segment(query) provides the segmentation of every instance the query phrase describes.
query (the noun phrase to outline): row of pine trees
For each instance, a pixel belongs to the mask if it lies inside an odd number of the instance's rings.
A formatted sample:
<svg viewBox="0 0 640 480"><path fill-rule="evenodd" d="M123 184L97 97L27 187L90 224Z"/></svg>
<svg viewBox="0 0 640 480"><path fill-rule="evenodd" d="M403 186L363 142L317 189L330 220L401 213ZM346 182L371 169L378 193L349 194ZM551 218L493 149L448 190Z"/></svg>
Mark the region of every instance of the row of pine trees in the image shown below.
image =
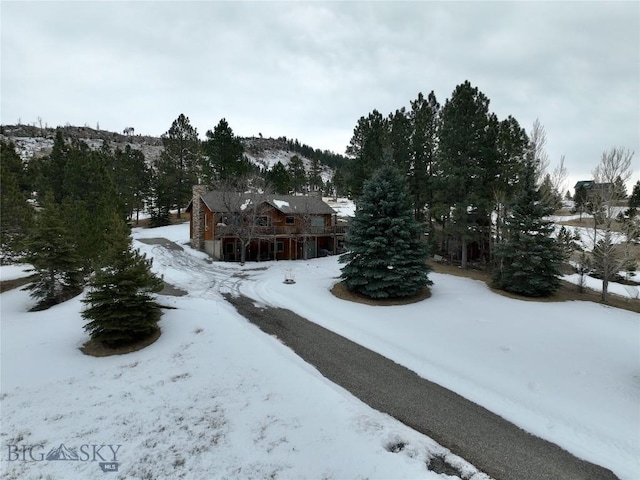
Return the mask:
<svg viewBox="0 0 640 480"><path fill-rule="evenodd" d="M162 288L163 281L151 272L151 261L132 248L128 219L134 208L140 208L140 185L136 183L136 173L147 169L142 153L129 149L112 151L106 144L99 150L92 150L83 142L75 140L67 141L58 133L49 157L35 159L25 165L12 144L0 143L2 163L2 252L4 259L25 261L33 266L32 282L26 287L36 301L33 311L45 309L78 295L88 285L89 291L84 300L86 307L82 314L87 321L85 327L93 340L111 348L136 342L156 333L161 311L153 295Z"/></svg>
<svg viewBox="0 0 640 480"><path fill-rule="evenodd" d="M353 289L380 297L399 295L407 291L393 284L396 252L387 252L401 246L390 243L378 233L375 217L385 215L384 208L370 211L371 179L387 184L376 172L391 165L398 172L407 194L405 202L421 225L432 252L455 258L463 268L467 268L469 247L473 244L481 262L492 272L495 287L526 296L549 296L560 286L560 268L578 246L576 236L563 228L556 234L548 216L561 205L562 196L558 188L566 171L561 160L559 168L552 176L547 170L549 161L544 150L546 140L544 129L537 120L529 136L512 115L500 120L490 109L490 100L477 88L466 81L455 88L450 98L442 106L432 91L426 98L420 93L407 110L404 106L385 117L377 109L359 119L346 152L350 160L338 166L333 182L335 187L356 199L358 208L350 233L350 251L343 259L349 262L342 275ZM624 183L630 174L630 163L633 153L618 147L603 153L601 162L594 172L601 182L607 182L614 186L607 198L591 197L587 200L585 191L576 192L577 209L585 209L607 233L602 240L594 233L595 250L582 270L594 271L603 278L603 300L606 300L607 281L620 270L635 268L633 258L618 253L612 239L614 220L603 213L626 197ZM617 222L627 231L627 244L639 235L634 218L633 198L640 195L639 181L629 202L630 208ZM374 293L368 285L385 283L380 278L392 279L387 291ZM372 267L360 279L353 276L364 266ZM380 261L386 250L387 261ZM375 250L374 259L366 256ZM384 194L377 202L386 202ZM415 228L407 223L407 232Z"/></svg>
<svg viewBox="0 0 640 480"><path fill-rule="evenodd" d="M358 208L349 233L349 251L344 257L343 277L349 288L373 297L414 295L429 283L424 265L427 256L425 234L431 249L441 253L449 253L448 240L455 239L459 244L462 267L467 268L467 244L475 241L486 253L484 259L492 268L495 286L516 293L532 296L547 296L559 287L559 269L564 258L562 246L551 236L554 227L545 218L553 209L543 198L545 189L551 190L549 177L540 184L541 168L540 145L532 141L513 116L501 121L489 109L489 99L467 81L457 87L442 107L432 91L426 98L420 93L409 109L401 108L385 117L376 110L358 121L347 151L350 161L337 171L337 183L358 201ZM396 198L393 192L401 187L406 191L398 200L405 207L389 210L390 198ZM389 186L392 178L399 179L400 185ZM398 267L413 258L410 266ZM414 278L416 288L407 288Z"/></svg>
<svg viewBox="0 0 640 480"><path fill-rule="evenodd" d="M345 263L341 276L348 289L373 299L409 297L420 295L423 289L431 284L428 275L431 269L428 264L429 247L424 238L426 231L423 224L415 219L406 180L396 167L384 164L365 182L347 238L347 251L339 260ZM546 217L554 210L542 201L540 191L535 182L535 169L532 163L524 171L519 182L520 190L509 206L509 213L504 220L504 238L496 247L492 269L494 287L507 291L531 297L550 296L560 287L560 268L570 252L560 239L552 237L555 227Z"/></svg>

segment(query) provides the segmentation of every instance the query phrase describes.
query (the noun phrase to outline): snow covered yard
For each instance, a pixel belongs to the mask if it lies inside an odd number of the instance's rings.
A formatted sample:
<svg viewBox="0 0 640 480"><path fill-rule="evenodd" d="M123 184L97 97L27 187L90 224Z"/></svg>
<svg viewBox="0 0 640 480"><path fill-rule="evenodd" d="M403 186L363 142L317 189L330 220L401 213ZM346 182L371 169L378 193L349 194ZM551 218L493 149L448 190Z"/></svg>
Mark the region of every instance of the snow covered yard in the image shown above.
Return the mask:
<svg viewBox="0 0 640 480"><path fill-rule="evenodd" d="M247 264L211 263L199 269L190 268L186 280L182 269L167 269L167 280L182 288L195 285L207 286L209 295L218 294L214 286L225 292L242 293L263 304L288 308L304 317L359 343L480 404L536 435L554 442L578 456L611 469L623 479L635 480L640 473L640 317L636 314L587 302L546 303L516 300L493 293L481 282L453 276L432 274L432 297L418 304L394 307L372 307L339 300L328 291L341 272L336 256L304 262L271 262ZM182 262L165 249L145 248L159 260L157 268ZM174 230L165 234L180 244L188 241L188 230L182 236ZM179 258L207 258L202 254L188 249ZM285 277L295 277L294 285L284 284ZM195 280L201 274L210 281ZM143 235L159 234L147 229Z"/></svg>
<svg viewBox="0 0 640 480"><path fill-rule="evenodd" d="M268 270L256 272L240 286L240 292L264 304L288 308L305 317L385 356L493 411L526 430L560 445L577 456L609 468L623 479L636 479L640 474L640 318L637 314L586 302L544 303L515 300L492 293L482 282L433 273L433 297L418 304L394 307L374 307L346 302L332 296L328 290L337 280L340 266L334 257L307 262L270 264ZM284 275L295 276L296 285L284 285Z"/></svg>
<svg viewBox="0 0 640 480"><path fill-rule="evenodd" d="M161 324L163 334L156 343L137 353L103 358L86 357L77 349L88 339L83 330L80 296L44 312L26 312L32 302L26 292L17 289L1 294L1 337L2 477L9 479L84 479L102 476L121 479L284 478L415 478L443 478L425 467L432 456L444 456L464 473L465 478L484 480L485 476L426 437L367 406L327 380L288 349L244 320L221 298L220 290L237 288L243 276L232 276L241 267L209 264L199 252L182 252L135 242L156 258L154 266L172 283L189 289L189 297L160 297L162 303L176 308L165 311ZM164 236L183 243L188 232L183 225L153 230L136 230L136 236ZM45 460L51 450L68 461ZM102 473L101 468L107 469L116 462L118 473Z"/></svg>
<svg viewBox="0 0 640 480"><path fill-rule="evenodd" d="M8 461L7 445L44 445L33 453L44 454L64 443L66 447L99 444L118 445L119 478L442 478L424 467L429 457L446 452L429 439L370 408L325 379L276 340L263 334L243 319L222 299L221 293L242 293L264 304L284 307L351 339L484 406L533 433L554 442L582 458L612 469L622 480L638 479L640 472L640 319L637 314L584 302L548 303L518 301L492 293L482 282L432 273L432 298L410 306L374 307L350 303L333 297L329 291L340 273L336 256L309 261L236 264L211 262L206 256L187 247L188 224L155 229L135 229L134 238L165 237L184 247L182 251L136 241L135 246L154 257L154 270L164 275L166 281L190 293L184 297L160 297L163 304L177 307L164 313L161 338L145 350L119 357L87 358L76 349L86 340L78 298L44 312L26 313L30 302L26 293L16 289L2 294L2 467L8 478L89 478L101 473L97 462ZM285 276L294 276L296 284L284 285ZM399 453L388 452L401 443L407 444ZM101 450L108 461L110 449ZM475 471L467 465L467 478ZM478 472L472 480L486 478Z"/></svg>

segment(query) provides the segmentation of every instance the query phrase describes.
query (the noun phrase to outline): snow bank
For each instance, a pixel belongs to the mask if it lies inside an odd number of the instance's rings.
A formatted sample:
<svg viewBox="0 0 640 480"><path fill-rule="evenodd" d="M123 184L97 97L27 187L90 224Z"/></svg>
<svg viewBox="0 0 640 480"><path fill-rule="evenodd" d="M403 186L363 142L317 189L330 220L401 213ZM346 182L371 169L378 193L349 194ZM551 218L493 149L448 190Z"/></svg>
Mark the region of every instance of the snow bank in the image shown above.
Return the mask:
<svg viewBox="0 0 640 480"><path fill-rule="evenodd" d="M11 280L22 278L30 276L33 273L29 271L33 266L26 264L14 264L12 265L4 265L0 266L0 281Z"/></svg>
<svg viewBox="0 0 640 480"><path fill-rule="evenodd" d="M608 287L608 292L614 294L627 298L636 299L640 299L640 286L626 285L614 282L609 282ZM602 280L596 279L585 275L584 280L584 286L598 292L602 292ZM576 274L562 276L562 279L579 286L580 280L580 275Z"/></svg>

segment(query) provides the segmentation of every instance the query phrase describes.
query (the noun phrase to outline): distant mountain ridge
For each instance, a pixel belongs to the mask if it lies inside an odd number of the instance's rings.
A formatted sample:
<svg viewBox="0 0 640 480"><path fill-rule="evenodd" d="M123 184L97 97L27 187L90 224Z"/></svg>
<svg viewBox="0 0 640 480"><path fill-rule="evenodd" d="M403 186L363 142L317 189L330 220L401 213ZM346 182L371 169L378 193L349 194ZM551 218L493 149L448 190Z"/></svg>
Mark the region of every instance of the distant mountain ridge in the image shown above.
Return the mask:
<svg viewBox="0 0 640 480"><path fill-rule="evenodd" d="M25 161L35 157L45 156L51 152L56 131L61 129L64 139L79 139L84 141L93 149L98 149L107 141L114 148L124 149L127 144L130 148L142 151L147 161L152 162L159 158L163 150L162 137L120 133L86 127L68 126L54 128L46 127L42 128L34 125L0 125L0 139L7 140L13 142L21 157ZM309 170L313 156L324 166L322 176L324 180L330 178L332 170L345 160L343 156L332 152L319 150L286 138L240 137L245 149L245 154L251 162L264 169L269 170L279 161L286 166L295 154L302 159L306 169Z"/></svg>
<svg viewBox="0 0 640 480"><path fill-rule="evenodd" d="M93 149L99 149L106 140L113 147L119 147L123 149L127 145L134 149L142 151L149 162L158 159L163 149L161 138L157 137L138 135L128 135L85 127L68 126L53 128L48 127L42 128L30 125L1 125L0 130L0 139L12 141L22 159L26 161L34 157L46 156L51 152L56 132L60 129L65 139L79 139L84 141Z"/></svg>

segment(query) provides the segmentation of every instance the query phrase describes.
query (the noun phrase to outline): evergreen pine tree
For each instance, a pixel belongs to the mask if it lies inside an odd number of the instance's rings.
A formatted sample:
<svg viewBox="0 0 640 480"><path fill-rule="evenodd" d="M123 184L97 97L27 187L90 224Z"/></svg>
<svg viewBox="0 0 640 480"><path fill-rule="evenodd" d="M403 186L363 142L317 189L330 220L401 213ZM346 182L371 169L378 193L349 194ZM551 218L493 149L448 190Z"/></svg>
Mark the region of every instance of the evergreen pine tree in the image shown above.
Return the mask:
<svg viewBox="0 0 640 480"><path fill-rule="evenodd" d="M411 102L411 110L409 114L411 125L411 134L410 138L411 150L410 184L409 188L413 201L416 219L422 219L426 207L428 214L427 220L431 228L433 217L434 183L433 179L437 153L438 135L441 108L433 91L431 91L426 98L419 92L417 99Z"/></svg>
<svg viewBox="0 0 640 480"><path fill-rule="evenodd" d="M81 315L90 322L84 327L90 334L92 339L111 347L134 343L148 337L158 330L157 324L162 314L159 305L155 302L153 294L162 289L162 281L150 271L152 261L132 248L127 225L118 216L113 216L110 229L112 242L104 256L106 263L103 267L98 269L90 283L90 291L83 302L88 306Z"/></svg>
<svg viewBox="0 0 640 480"><path fill-rule="evenodd" d="M419 293L421 289L432 283L427 277L430 269L426 262L428 254L427 245L420 239L421 226L414 218L412 206L403 177L392 167L387 165L379 169L370 180L365 183L347 239L348 252L340 257L340 261L347 264L342 268L342 276L348 289L365 295L372 298L389 298L411 296Z"/></svg>
<svg viewBox="0 0 640 480"><path fill-rule="evenodd" d="M579 220L582 222L582 216L587 206L588 200L588 194L587 190L584 185L581 184L575 191L574 198L574 207L572 212L579 212L580 216Z"/></svg>
<svg viewBox="0 0 640 480"><path fill-rule="evenodd" d="M38 186L39 193L44 195L48 192L53 192L54 200L59 204L67 194L65 188L68 182L66 178L67 173L67 165L69 158L69 144L64 140L61 129L57 129L51 153L43 166L44 171L39 178L43 183Z"/></svg>
<svg viewBox="0 0 640 480"><path fill-rule="evenodd" d="M640 180L635 183L632 190L632 193L629 198L628 202L629 208L636 208L640 207Z"/></svg>
<svg viewBox="0 0 640 480"><path fill-rule="evenodd" d="M162 182L168 190L167 194L171 199L171 204L166 206L162 204L162 208L177 208L177 217L181 219L181 212L191 198L193 185L198 183L198 172L201 162L201 144L198 138L197 129L190 125L190 119L181 113L166 133L161 136L164 149L159 160L155 165L157 175L162 178Z"/></svg>
<svg viewBox="0 0 640 480"><path fill-rule="evenodd" d="M291 175L286 167L279 160L273 167L273 168L266 173L266 179L277 194L290 194L292 180Z"/></svg>
<svg viewBox="0 0 640 480"><path fill-rule="evenodd" d="M533 297L550 296L560 287L559 271L564 255L560 245L551 235L554 230L553 223L543 218L552 213L552 209L541 201L541 195L535 184L535 169L530 162L524 170L521 186L521 190L504 222L505 240L497 245L495 253L496 263L493 273L493 283L495 287L514 293Z"/></svg>
<svg viewBox="0 0 640 480"><path fill-rule="evenodd" d="M489 113L489 99L468 81L464 83L456 87L450 99L446 101L442 111L439 133L438 186L437 195L441 210L452 216L451 220L445 225L445 232L453 234L461 240L461 267L467 268L467 244L473 240L480 240L478 232L485 230L485 240L489 238L488 231L479 227L490 222L488 205L493 203L492 179L496 177L496 167L498 163L497 140L497 118Z"/></svg>
<svg viewBox="0 0 640 480"><path fill-rule="evenodd" d="M22 161L17 153L13 144L0 141L0 156L2 160L0 164L0 256L2 260L15 259L22 254L25 240L33 220L34 210L28 202L28 193L26 189L26 171L23 166Z"/></svg>
<svg viewBox="0 0 640 480"><path fill-rule="evenodd" d="M547 173L544 177L542 182L539 188L541 194L541 198L553 211L560 209L562 205L562 197L560 193L553 185L550 174Z"/></svg>
<svg viewBox="0 0 640 480"><path fill-rule="evenodd" d="M614 196L617 200L626 200L628 197L626 187L624 182L619 174L613 182Z"/></svg>
<svg viewBox="0 0 640 480"><path fill-rule="evenodd" d="M303 192L307 181L306 171L302 159L295 154L290 160L288 167L288 170L291 178L291 182L292 188L294 193L299 193Z"/></svg>
<svg viewBox="0 0 640 480"><path fill-rule="evenodd" d="M85 270L90 271L95 265L100 263L100 258L110 242L108 227L112 215L117 212L124 218L124 203L117 191L111 170L114 162L113 153L108 144L104 144L99 151L91 151L87 144L81 141L72 141L68 149L68 161L66 166L65 185L66 194L61 203L62 210L69 229L83 233L76 238L77 252L85 261Z"/></svg>
<svg viewBox="0 0 640 480"><path fill-rule="evenodd" d="M244 154L244 147L240 138L235 135L224 117L213 130L208 130L206 133L207 140L203 143L203 149L206 156L202 158L202 182L211 185L218 181L224 181L239 177L247 176L252 171L252 166L250 162Z"/></svg>
<svg viewBox="0 0 640 480"><path fill-rule="evenodd" d="M143 209L145 201L149 194L151 175L151 171L145 160L144 153L139 150L133 149L127 144L124 150L118 148L114 153L114 160L112 164L112 177L117 180L115 187L124 206L127 218L132 219L135 213L137 225L139 212Z"/></svg>
<svg viewBox="0 0 640 480"><path fill-rule="evenodd" d="M148 210L150 214L150 227L159 227L171 224L170 215L170 211L172 203L172 194L171 177L167 173L169 169L165 169L168 160L164 156L159 159L151 170L148 206Z"/></svg>
<svg viewBox="0 0 640 480"><path fill-rule="evenodd" d="M323 186L323 182L321 174L322 170L319 159L315 157L311 160L309 175L309 184L312 190L316 191L321 190Z"/></svg>
<svg viewBox="0 0 640 480"><path fill-rule="evenodd" d="M407 174L412 170L411 139L411 121L409 115L404 107L395 111L395 113L389 115L388 120L389 129L388 136L388 147L391 152L391 158L399 171Z"/></svg>
<svg viewBox="0 0 640 480"><path fill-rule="evenodd" d="M32 265L37 276L35 281L25 287L31 291L31 296L39 300L37 309L44 309L68 299L80 293L84 279L82 272L83 263L77 252L77 248L72 235L63 218L60 207L55 203L53 194L49 194L45 198L34 227L26 242L27 253L25 260Z"/></svg>
<svg viewBox="0 0 640 480"><path fill-rule="evenodd" d="M354 130L353 136L346 150L347 155L352 159L347 163L347 173L345 181L348 192L352 197L357 198L362 194L364 182L382 165L385 157L385 152L389 150L388 139L388 122L378 110L374 110L366 118L361 116Z"/></svg>

